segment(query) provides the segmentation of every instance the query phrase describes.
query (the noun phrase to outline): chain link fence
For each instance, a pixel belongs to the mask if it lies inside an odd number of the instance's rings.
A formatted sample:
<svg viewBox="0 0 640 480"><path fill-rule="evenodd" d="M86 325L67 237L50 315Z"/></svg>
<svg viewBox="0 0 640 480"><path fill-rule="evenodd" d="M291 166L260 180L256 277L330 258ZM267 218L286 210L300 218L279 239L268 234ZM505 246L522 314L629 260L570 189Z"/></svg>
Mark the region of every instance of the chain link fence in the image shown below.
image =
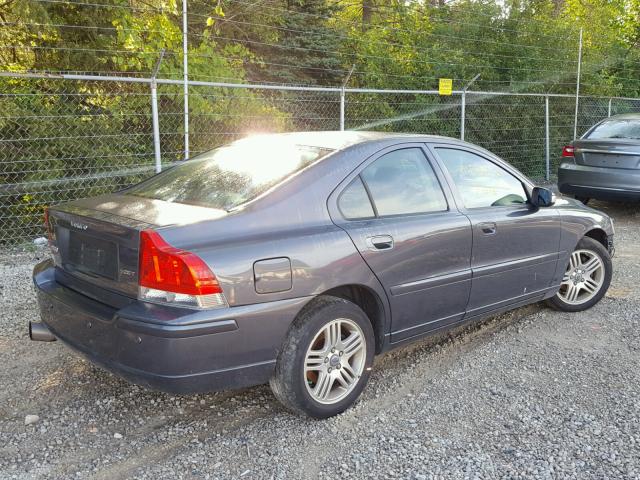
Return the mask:
<svg viewBox="0 0 640 480"><path fill-rule="evenodd" d="M158 153L164 169L185 158L184 86L176 81L158 81L157 93L159 141L154 143L150 81L104 78L98 79L27 77L17 75L0 77L0 244L19 243L43 235L42 217L45 206L80 198L114 192L154 174ZM562 146L573 140L575 97L558 95L506 94L498 92L455 92L449 97L428 91L387 91L359 89L285 87L189 82L189 139L190 157L251 133L311 130L339 130L342 124L347 129L425 133L461 138L480 145L500 156L534 179L549 179L557 169ZM640 99L631 99L580 97L578 113L578 133L611 114L640 110Z"/></svg>

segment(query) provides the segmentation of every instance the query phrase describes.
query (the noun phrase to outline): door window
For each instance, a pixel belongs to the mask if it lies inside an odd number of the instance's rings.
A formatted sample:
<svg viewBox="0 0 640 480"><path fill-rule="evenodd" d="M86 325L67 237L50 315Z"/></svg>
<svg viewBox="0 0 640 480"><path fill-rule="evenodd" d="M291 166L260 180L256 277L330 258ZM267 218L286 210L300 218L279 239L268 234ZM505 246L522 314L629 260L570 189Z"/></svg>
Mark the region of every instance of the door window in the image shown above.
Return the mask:
<svg viewBox="0 0 640 480"><path fill-rule="evenodd" d="M465 207L471 208L511 206L525 204L527 200L527 194L521 181L494 163L478 155L467 151L449 148L435 148L450 174L459 192Z"/></svg>
<svg viewBox="0 0 640 480"><path fill-rule="evenodd" d="M435 173L420 148L407 148L388 153L377 159L362 172L361 176L367 187L371 196L377 216L384 216L423 213L446 211L448 207L444 194Z"/></svg>

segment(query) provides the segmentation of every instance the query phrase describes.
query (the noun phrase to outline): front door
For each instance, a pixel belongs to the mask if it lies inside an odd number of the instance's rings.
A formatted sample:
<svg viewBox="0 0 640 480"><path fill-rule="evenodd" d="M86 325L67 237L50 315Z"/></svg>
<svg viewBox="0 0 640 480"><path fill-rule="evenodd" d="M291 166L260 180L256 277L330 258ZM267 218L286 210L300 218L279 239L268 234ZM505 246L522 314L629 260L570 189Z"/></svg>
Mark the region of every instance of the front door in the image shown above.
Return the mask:
<svg viewBox="0 0 640 480"><path fill-rule="evenodd" d="M450 190L446 188L442 174L436 172L427 158L424 146L416 143L385 150L365 164L359 172L354 173L336 199L338 213L334 221L347 232L364 259L384 287L390 302L392 317L391 341L396 342L451 324L463 318L471 287L470 257L471 253L471 227L468 218L457 210L453 204Z"/></svg>
<svg viewBox="0 0 640 480"><path fill-rule="evenodd" d="M532 301L544 295L550 287L556 270L560 240L560 216L554 208L535 208L528 201L528 193L523 179L514 171L482 152L457 146L433 145L434 150L448 173L459 206L472 223L473 241L471 266L473 277L471 293L467 310L467 317L485 314L519 302Z"/></svg>

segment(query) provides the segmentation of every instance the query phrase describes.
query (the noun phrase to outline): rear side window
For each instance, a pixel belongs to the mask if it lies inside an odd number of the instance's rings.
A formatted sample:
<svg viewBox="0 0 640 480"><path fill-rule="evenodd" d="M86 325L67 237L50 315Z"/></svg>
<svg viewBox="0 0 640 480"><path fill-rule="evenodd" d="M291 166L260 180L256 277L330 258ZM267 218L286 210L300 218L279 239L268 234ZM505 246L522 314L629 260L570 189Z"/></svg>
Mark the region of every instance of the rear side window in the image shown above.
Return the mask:
<svg viewBox="0 0 640 480"><path fill-rule="evenodd" d="M598 140L599 139L619 139L640 140L640 120L632 119L610 119L612 120L607 120L595 127L585 138Z"/></svg>
<svg viewBox="0 0 640 480"><path fill-rule="evenodd" d="M385 154L375 161L364 170L361 175L370 193L377 215L383 216L437 212L447 210L448 206L443 191L433 170L420 148L406 148Z"/></svg>
<svg viewBox="0 0 640 480"><path fill-rule="evenodd" d="M338 203L341 212L346 219L360 219L371 218L375 216L372 206L365 188L359 175L347 186L340 196Z"/></svg>
<svg viewBox="0 0 640 480"><path fill-rule="evenodd" d="M151 178L127 190L126 194L172 202L196 205L219 209L229 210L253 199L333 151L326 148L292 144L282 138L266 136L257 136L238 141L226 146L204 153Z"/></svg>

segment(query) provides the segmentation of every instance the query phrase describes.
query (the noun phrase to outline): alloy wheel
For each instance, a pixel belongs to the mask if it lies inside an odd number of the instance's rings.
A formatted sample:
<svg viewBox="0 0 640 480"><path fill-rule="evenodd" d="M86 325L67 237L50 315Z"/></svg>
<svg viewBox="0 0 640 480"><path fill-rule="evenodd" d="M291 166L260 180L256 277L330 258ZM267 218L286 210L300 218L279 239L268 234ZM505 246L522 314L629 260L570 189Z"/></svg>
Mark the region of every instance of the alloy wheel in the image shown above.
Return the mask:
<svg viewBox="0 0 640 480"><path fill-rule="evenodd" d="M605 270L603 260L594 251L581 249L573 252L570 258L568 266L563 278L558 295L564 302L573 305L579 305L589 301L598 293L603 284L605 276Z"/></svg>
<svg viewBox="0 0 640 480"><path fill-rule="evenodd" d="M357 385L365 367L367 347L364 335L360 327L352 320L341 318L327 323L315 336L308 349L305 357L304 380L308 392L315 401L325 404L333 404L345 398Z"/></svg>

